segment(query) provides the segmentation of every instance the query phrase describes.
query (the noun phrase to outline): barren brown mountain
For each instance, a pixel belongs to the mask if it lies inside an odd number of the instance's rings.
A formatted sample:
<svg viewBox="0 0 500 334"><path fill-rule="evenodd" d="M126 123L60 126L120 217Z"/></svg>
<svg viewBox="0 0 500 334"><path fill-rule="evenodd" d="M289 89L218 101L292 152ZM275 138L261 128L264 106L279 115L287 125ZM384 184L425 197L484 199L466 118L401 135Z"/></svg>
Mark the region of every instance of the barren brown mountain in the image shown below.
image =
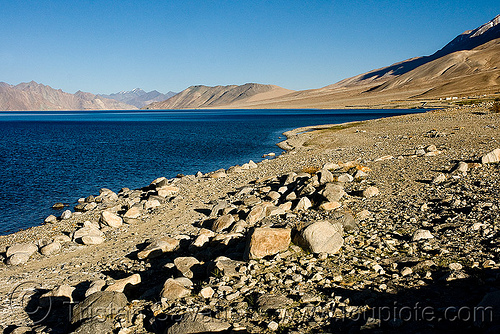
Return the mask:
<svg viewBox="0 0 500 334"><path fill-rule="evenodd" d="M294 91L289 90L273 85L265 85L253 83L248 83L240 86L236 85L210 87L201 85L195 86L191 86L178 94L164 101L151 104L145 107L145 109L188 109L211 108L239 108L244 107L250 104L256 103L289 94Z"/></svg>
<svg viewBox="0 0 500 334"><path fill-rule="evenodd" d="M92 94L79 91L73 94L54 89L48 86L32 81L28 83L22 83L14 86L4 83L0 83L0 110L16 111L33 110L105 110L128 109L137 109L136 107L110 99L103 98L97 95Z"/></svg>
<svg viewBox="0 0 500 334"><path fill-rule="evenodd" d="M457 37L433 55L413 58L343 80L335 84L318 89L292 92L282 89L268 96L250 91L240 96L239 92L248 85L241 86L211 87L200 86L190 87L171 99L146 107L158 109L211 108L323 108L401 107L442 106L451 103L462 102L466 99L483 98L485 94L489 97L500 97L500 15L475 30L465 32ZM276 87L251 84L253 88ZM250 98L251 93L256 94Z"/></svg>

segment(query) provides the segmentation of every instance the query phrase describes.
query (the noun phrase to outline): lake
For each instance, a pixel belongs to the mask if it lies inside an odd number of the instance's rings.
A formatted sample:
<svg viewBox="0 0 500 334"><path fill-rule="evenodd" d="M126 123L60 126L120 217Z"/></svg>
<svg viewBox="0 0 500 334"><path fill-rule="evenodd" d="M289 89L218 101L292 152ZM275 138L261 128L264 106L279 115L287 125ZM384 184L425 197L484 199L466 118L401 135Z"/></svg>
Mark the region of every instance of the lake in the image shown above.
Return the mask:
<svg viewBox="0 0 500 334"><path fill-rule="evenodd" d="M108 188L114 191L127 187L133 189L145 186L159 176L174 177L179 173L194 174L198 171L207 172L247 162L251 159L257 163L265 153L274 152L278 155L282 151L274 145L284 139L282 132L298 127L323 124L334 124L378 118L417 112L416 110L255 110L137 111L80 111L0 112L0 213L0 234L6 234L40 224L50 213L59 216L61 212L50 208L55 202L64 202L74 206L78 198L98 194L100 188Z"/></svg>

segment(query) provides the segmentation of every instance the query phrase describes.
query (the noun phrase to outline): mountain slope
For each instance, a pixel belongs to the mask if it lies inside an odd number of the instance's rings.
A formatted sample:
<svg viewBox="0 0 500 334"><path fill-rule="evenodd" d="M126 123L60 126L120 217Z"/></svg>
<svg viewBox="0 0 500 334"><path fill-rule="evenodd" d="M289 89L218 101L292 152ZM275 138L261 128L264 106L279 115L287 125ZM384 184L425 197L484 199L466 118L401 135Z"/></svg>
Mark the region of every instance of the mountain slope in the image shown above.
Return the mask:
<svg viewBox="0 0 500 334"><path fill-rule="evenodd" d="M163 101L177 94L171 91L165 94L159 92L155 90L148 92L146 92L140 88L136 88L131 91L122 91L117 93L109 94L111 95L99 94L99 95L105 98L112 99L128 104L136 106L137 108L141 108L151 103L156 102Z"/></svg>
<svg viewBox="0 0 500 334"><path fill-rule="evenodd" d="M500 15L475 30L464 32L431 56L413 58L343 80L331 85L318 89L297 92L292 94L245 106L253 108L333 108L376 106L387 107L403 107L416 106L436 100L434 102L454 96L458 97L475 96L500 92Z"/></svg>
<svg viewBox="0 0 500 334"><path fill-rule="evenodd" d="M74 94L66 93L59 89L57 90L45 85L32 81L28 83L22 83L15 86L4 83L0 83L0 110L24 111L25 110L107 110L136 109L136 107L110 99L106 99L93 94L79 91Z"/></svg>
<svg viewBox="0 0 500 334"><path fill-rule="evenodd" d="M144 107L147 109L188 109L211 108L233 108L244 107L245 105L289 94L294 91L289 90L273 85L265 85L253 83L248 83L240 86L235 85L210 87L201 85L197 86L192 86L165 101L154 103Z"/></svg>

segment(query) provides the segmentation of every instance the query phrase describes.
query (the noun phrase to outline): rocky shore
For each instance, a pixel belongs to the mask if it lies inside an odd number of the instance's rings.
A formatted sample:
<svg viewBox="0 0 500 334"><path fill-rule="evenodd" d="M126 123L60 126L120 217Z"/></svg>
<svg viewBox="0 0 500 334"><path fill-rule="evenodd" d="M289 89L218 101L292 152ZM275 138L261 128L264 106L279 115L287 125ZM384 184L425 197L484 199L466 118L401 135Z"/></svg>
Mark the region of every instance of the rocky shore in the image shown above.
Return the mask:
<svg viewBox="0 0 500 334"><path fill-rule="evenodd" d="M86 195L74 209L48 217L43 225L0 238L0 330L7 333L267 333L371 332L416 333L497 333L500 329L500 243L498 234L500 181L500 115L490 111L491 104L474 105L348 124L306 128L287 133L287 140L279 145L288 151L273 159L212 172L169 179L160 177L142 189L100 190L100 194Z"/></svg>

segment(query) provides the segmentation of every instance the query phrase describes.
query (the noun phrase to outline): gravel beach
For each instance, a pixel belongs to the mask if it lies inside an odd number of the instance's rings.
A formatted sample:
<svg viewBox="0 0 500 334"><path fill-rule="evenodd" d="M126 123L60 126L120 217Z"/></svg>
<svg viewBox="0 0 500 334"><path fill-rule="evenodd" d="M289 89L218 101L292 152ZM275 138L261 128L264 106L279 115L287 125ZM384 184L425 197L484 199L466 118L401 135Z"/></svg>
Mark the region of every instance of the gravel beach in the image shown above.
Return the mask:
<svg viewBox="0 0 500 334"><path fill-rule="evenodd" d="M79 205L68 212L57 211L44 224L0 238L0 332L9 333L314 333L322 332L493 333L500 331L500 243L498 236L500 177L500 115L490 111L492 103L479 104L360 122L297 129L286 133L287 140L278 145L288 151L271 159L205 174L189 175L173 179L159 178L140 189L122 189L118 194L104 188L99 194L83 194Z"/></svg>

